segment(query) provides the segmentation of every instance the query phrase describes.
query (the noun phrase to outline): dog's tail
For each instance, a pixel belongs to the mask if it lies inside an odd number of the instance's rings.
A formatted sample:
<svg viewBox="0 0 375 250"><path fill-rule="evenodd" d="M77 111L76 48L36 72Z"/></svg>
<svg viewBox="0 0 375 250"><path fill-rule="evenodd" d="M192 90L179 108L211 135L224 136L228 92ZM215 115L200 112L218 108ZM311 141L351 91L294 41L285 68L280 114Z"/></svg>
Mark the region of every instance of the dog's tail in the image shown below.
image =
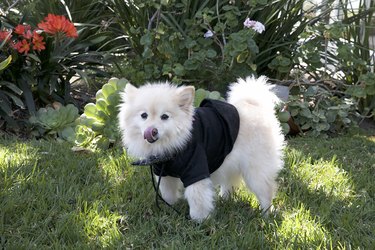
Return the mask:
<svg viewBox="0 0 375 250"><path fill-rule="evenodd" d="M261 76L258 78L253 77L255 76L250 76L245 79L240 78L234 83L230 85L228 94L227 99L228 102L235 106L240 106L244 102L253 105L257 106L261 106L266 109L272 112L276 104L280 103L280 100L274 93L270 91L271 85L267 83L267 79L265 76Z"/></svg>

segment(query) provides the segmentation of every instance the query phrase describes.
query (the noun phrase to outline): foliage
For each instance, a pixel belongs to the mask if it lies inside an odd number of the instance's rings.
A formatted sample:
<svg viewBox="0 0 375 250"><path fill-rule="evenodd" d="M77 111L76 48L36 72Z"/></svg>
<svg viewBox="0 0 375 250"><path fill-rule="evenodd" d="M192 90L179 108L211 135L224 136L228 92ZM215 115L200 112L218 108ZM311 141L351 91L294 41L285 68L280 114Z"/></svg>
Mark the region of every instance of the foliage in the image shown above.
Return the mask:
<svg viewBox="0 0 375 250"><path fill-rule="evenodd" d="M151 1L129 1L113 0L114 12L131 49L126 55L127 57L120 69L124 77L137 84L161 78L168 78L175 82L192 82L196 85L209 89L224 90L227 83L256 72L272 77L277 75L284 76L294 66L291 57L298 41L298 36L303 30L306 24L306 20L302 13L303 0L287 1L163 1L159 2ZM265 24L265 32L258 34L263 29L248 29L248 17ZM291 29L298 22L298 27Z"/></svg>
<svg viewBox="0 0 375 250"><path fill-rule="evenodd" d="M332 134L341 132L354 123L350 116L354 114L355 105L352 100L348 99L340 98L334 96L328 91L318 86L311 86L307 88L303 86L296 91L300 94L290 95L287 104L287 108L291 115L294 121L301 131L316 137L320 135L326 136L330 133Z"/></svg>
<svg viewBox="0 0 375 250"><path fill-rule="evenodd" d="M117 107L120 100L120 93L125 87L128 82L126 79L111 78L96 94L96 103L88 103L84 108L84 112L77 120L77 126L75 130L76 134L76 144L79 146L92 148L107 149L111 144L120 142L120 134L118 130L118 120L117 116L118 112Z"/></svg>
<svg viewBox="0 0 375 250"><path fill-rule="evenodd" d="M374 24L375 3L372 1L359 1L357 10L346 1L340 1L338 6L334 7L332 2L328 3L327 9L339 8L339 12L342 16L341 20L334 19L329 22L322 20L318 22L311 22L301 35L301 44L297 51L295 59L301 62L297 66L300 75L309 75L309 80L315 82L321 79L339 79L341 83L336 81L334 85L327 85L335 93L339 93L338 97L348 95L354 98L356 103L356 108L362 116L374 116L375 100L375 91L373 67L374 67L374 51L369 48L369 36L373 30ZM328 14L326 20L330 19Z"/></svg>
<svg viewBox="0 0 375 250"><path fill-rule="evenodd" d="M85 83L89 83L89 77L108 76L107 72L103 71L103 67L108 63L108 52L104 51L104 43L108 42L110 36L104 30L100 30L100 26L90 22L94 19L92 15L98 14L99 10L97 2L89 4L88 1L79 1L81 5L77 3L63 6L59 1L39 1L31 2L29 8L20 18L20 22L11 20L5 16L1 16L2 31L12 31L12 37L2 49L2 55L12 55L12 63L1 73L0 80L12 83L22 91L22 95L18 91L16 96L23 101L30 114L34 114L38 108L55 101L65 104L74 102L70 95L72 82L82 79ZM61 15L53 15L46 11L37 11L42 8L64 14L75 20L86 20L87 24L83 22L73 24L71 20ZM71 38L66 36L70 31L77 28L78 37ZM66 30L59 30L53 29L53 25L60 22ZM41 47L35 47L34 33L38 35ZM24 27L25 33L16 33L16 27ZM86 7L85 11L75 12L79 6ZM24 46L12 46L19 44ZM95 18L104 17L99 15ZM28 36L31 32L33 37ZM25 23L26 19L30 25ZM64 1L69 3L72 1Z"/></svg>
<svg viewBox="0 0 375 250"><path fill-rule="evenodd" d="M225 101L225 100L218 91L214 91L210 92L210 91L200 88L195 91L194 107L199 107L200 103L206 98L212 99L214 100L218 100Z"/></svg>
<svg viewBox="0 0 375 250"><path fill-rule="evenodd" d="M22 89L24 98L27 106L32 115L36 109L33 92L38 92L37 97L48 103L48 96L61 92L58 79L60 76L63 80L64 71L72 71L62 64L62 59L66 50L67 44L71 43L72 39L66 37L66 33L56 29L52 36L43 31L43 35L35 28L33 29L30 25L18 24L12 31L12 39L7 41L7 45L4 53L13 55L13 60L9 67L2 74L3 79L14 83ZM53 23L54 19L49 21ZM73 31L76 31L73 25Z"/></svg>
<svg viewBox="0 0 375 250"><path fill-rule="evenodd" d="M63 106L59 103L55 102L52 106L46 108L42 108L37 111L35 115L31 116L29 119L30 124L36 127L38 136L45 136L46 135L54 137L58 137L67 141L74 142L75 138L75 130L74 132L75 124L75 120L79 117L78 110L74 105L70 104Z"/></svg>
<svg viewBox="0 0 375 250"><path fill-rule="evenodd" d="M286 136L290 131L290 126L288 123L291 117L290 112L287 110L286 109L284 105L282 108L276 108L276 114L280 123L281 129L282 127L282 131Z"/></svg>
<svg viewBox="0 0 375 250"><path fill-rule="evenodd" d="M366 74L361 74L357 82L346 89L346 94L347 94L356 98L358 103L357 106L360 112L364 115L375 118L375 73L371 72L367 72Z"/></svg>
<svg viewBox="0 0 375 250"><path fill-rule="evenodd" d="M14 83L2 80L1 79L1 75L4 69L6 69L9 65L11 63L12 57L10 54L5 60L0 63L0 104L1 102L0 109L0 118L4 118L7 122L14 123L12 119L11 120L12 114L12 108L13 104L17 106L22 109L24 108L24 104L20 98L18 96L22 94L22 90L17 87Z"/></svg>

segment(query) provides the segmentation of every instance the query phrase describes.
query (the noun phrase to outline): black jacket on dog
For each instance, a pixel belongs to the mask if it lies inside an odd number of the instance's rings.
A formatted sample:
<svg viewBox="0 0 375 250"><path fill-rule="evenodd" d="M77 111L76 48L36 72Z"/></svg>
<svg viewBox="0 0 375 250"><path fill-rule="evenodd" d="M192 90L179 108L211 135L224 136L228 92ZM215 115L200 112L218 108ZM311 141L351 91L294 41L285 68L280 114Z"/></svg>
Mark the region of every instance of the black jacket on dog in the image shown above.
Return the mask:
<svg viewBox="0 0 375 250"><path fill-rule="evenodd" d="M159 162L152 165L154 173L159 176L170 176L180 178L185 187L208 177L221 166L225 158L231 151L238 134L239 128L239 115L237 110L233 105L221 101L205 99L201 103L200 107L195 110L192 133L192 137L185 149L176 153L175 157L169 160L163 162Z"/></svg>

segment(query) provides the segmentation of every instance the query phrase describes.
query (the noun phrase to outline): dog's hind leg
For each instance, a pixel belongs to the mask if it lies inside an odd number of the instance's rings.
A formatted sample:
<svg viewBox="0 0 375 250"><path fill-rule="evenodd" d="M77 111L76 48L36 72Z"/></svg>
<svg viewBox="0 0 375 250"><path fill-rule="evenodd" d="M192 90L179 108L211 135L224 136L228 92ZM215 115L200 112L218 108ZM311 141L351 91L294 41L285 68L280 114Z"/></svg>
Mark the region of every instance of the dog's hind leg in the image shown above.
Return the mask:
<svg viewBox="0 0 375 250"><path fill-rule="evenodd" d="M212 173L210 177L215 187L219 186L220 187L219 196L223 198L224 199L229 199L231 196L240 185L242 180L242 177L236 166L236 165L240 164L236 161L235 155L229 156L229 154L223 163L216 171Z"/></svg>
<svg viewBox="0 0 375 250"><path fill-rule="evenodd" d="M214 197L215 193L212 182L209 178L207 178L192 184L187 187L185 191L185 197L188 201L190 212L190 217L197 222L201 222L208 217L214 208Z"/></svg>
<svg viewBox="0 0 375 250"><path fill-rule="evenodd" d="M255 174L256 173L251 173L251 171L246 171L243 176L244 181L249 190L251 190L256 196L260 204L261 210L267 214L271 210L272 202L275 192L277 188L277 183L275 179L274 178L275 175L266 175L265 173L261 173Z"/></svg>
<svg viewBox="0 0 375 250"><path fill-rule="evenodd" d="M163 177L161 177L159 189L162 197L168 204L173 205L181 196L182 183L179 178L178 178L167 176ZM156 181L157 181L159 177L155 175Z"/></svg>

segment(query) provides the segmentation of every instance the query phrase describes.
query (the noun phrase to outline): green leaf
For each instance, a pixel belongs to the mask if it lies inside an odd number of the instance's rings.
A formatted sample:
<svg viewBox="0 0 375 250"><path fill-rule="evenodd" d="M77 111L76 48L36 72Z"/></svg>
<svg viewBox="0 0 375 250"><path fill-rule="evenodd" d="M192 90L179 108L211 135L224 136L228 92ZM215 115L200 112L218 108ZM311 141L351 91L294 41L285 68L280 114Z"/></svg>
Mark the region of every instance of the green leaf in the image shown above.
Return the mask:
<svg viewBox="0 0 375 250"><path fill-rule="evenodd" d="M96 95L96 99L104 98L105 100L105 97L103 93L102 89L101 89L97 91Z"/></svg>
<svg viewBox="0 0 375 250"><path fill-rule="evenodd" d="M65 128L58 132L59 136L60 137L67 141L72 142L76 141L75 140L75 131L73 127L71 126L67 127L65 127Z"/></svg>
<svg viewBox="0 0 375 250"><path fill-rule="evenodd" d="M5 60L0 63L0 71L4 69L10 64L12 60L12 56L10 54Z"/></svg>
<svg viewBox="0 0 375 250"><path fill-rule="evenodd" d="M189 59L185 61L184 64L185 69L190 70L194 70L198 69L198 68L200 64L197 60L193 59Z"/></svg>
<svg viewBox="0 0 375 250"><path fill-rule="evenodd" d="M190 37L188 37L186 38L184 43L186 48L189 49L190 49L197 45L197 42Z"/></svg>
<svg viewBox="0 0 375 250"><path fill-rule="evenodd" d="M311 123L305 123L301 128L302 130L306 130L311 128Z"/></svg>
<svg viewBox="0 0 375 250"><path fill-rule="evenodd" d="M184 65L182 65L179 63L178 63L174 65L173 72L178 76L183 76L185 74L185 70L183 66Z"/></svg>
<svg viewBox="0 0 375 250"><path fill-rule="evenodd" d="M114 77L110 79L109 79L107 83L105 84L108 84L114 87L115 88L117 88L117 83L119 80L119 79Z"/></svg>
<svg viewBox="0 0 375 250"><path fill-rule="evenodd" d="M28 57L39 63L41 63L41 61L38 56L34 55L36 54L31 54L31 53L27 55Z"/></svg>
<svg viewBox="0 0 375 250"><path fill-rule="evenodd" d="M97 109L102 111L106 113L108 113L107 108L108 105L106 101L104 100L106 99L101 98L96 100L96 105Z"/></svg>
<svg viewBox="0 0 375 250"><path fill-rule="evenodd" d="M7 100L4 94L5 93L0 92L0 101L1 105L0 106L0 110L2 110L6 115L10 116L12 114L12 110L10 104ZM1 114L0 112L0 116L1 118Z"/></svg>
<svg viewBox="0 0 375 250"><path fill-rule="evenodd" d="M366 97L366 93L365 88L364 88L360 86L351 86L346 90L346 94L352 95L352 96L360 98L364 98Z"/></svg>
<svg viewBox="0 0 375 250"><path fill-rule="evenodd" d="M328 110L326 114L326 118L328 123L333 123L336 119L337 115L337 111L335 110Z"/></svg>
<svg viewBox="0 0 375 250"><path fill-rule="evenodd" d="M217 56L217 55L216 51L212 49L208 49L206 52L206 56L209 58L213 58Z"/></svg>
<svg viewBox="0 0 375 250"><path fill-rule="evenodd" d="M24 92L13 83L6 81L0 81L0 87L2 86L6 86L14 92L19 95L20 95Z"/></svg>
<svg viewBox="0 0 375 250"><path fill-rule="evenodd" d="M238 55L236 59L238 63L241 63L245 62L249 54L250 53L246 50L244 51Z"/></svg>
<svg viewBox="0 0 375 250"><path fill-rule="evenodd" d="M96 37L90 40L91 43L94 44L100 43L106 40L107 40L108 37L106 36L100 36Z"/></svg>
<svg viewBox="0 0 375 250"><path fill-rule="evenodd" d="M204 99L206 98L206 90L205 90L201 88L195 91L195 95L194 106L197 107L198 107L203 100Z"/></svg>
<svg viewBox="0 0 375 250"><path fill-rule="evenodd" d="M105 97L108 98L108 96L109 96L114 93L116 92L115 86L114 88L112 85L108 84L104 84L102 88L102 92Z"/></svg>
<svg viewBox="0 0 375 250"><path fill-rule="evenodd" d="M89 103L87 104L86 104L84 108L84 112L87 117L96 118L97 110L96 105L93 103Z"/></svg>
<svg viewBox="0 0 375 250"><path fill-rule="evenodd" d="M146 47L151 46L153 41L153 38L150 32L148 32L142 36L140 40L140 44L145 46Z"/></svg>
<svg viewBox="0 0 375 250"><path fill-rule="evenodd" d="M218 100L221 96L219 92L217 91L212 91L209 95L208 97L211 99Z"/></svg>
<svg viewBox="0 0 375 250"><path fill-rule="evenodd" d="M14 103L15 104L22 109L26 109L25 108L23 101L18 97L13 94L6 91L3 92L10 97Z"/></svg>
<svg viewBox="0 0 375 250"><path fill-rule="evenodd" d="M308 118L313 118L311 111L309 109L305 108L306 109L303 109L299 112L300 114L301 115Z"/></svg>
<svg viewBox="0 0 375 250"><path fill-rule="evenodd" d="M125 89L126 84L130 82L126 79L124 78L122 78L118 80L116 84L116 86L117 90L121 90L120 91L124 89Z"/></svg>
<svg viewBox="0 0 375 250"><path fill-rule="evenodd" d="M81 78L82 79L83 79L86 84L89 84L88 81L89 78L87 74L83 71L76 68L74 70Z"/></svg>

